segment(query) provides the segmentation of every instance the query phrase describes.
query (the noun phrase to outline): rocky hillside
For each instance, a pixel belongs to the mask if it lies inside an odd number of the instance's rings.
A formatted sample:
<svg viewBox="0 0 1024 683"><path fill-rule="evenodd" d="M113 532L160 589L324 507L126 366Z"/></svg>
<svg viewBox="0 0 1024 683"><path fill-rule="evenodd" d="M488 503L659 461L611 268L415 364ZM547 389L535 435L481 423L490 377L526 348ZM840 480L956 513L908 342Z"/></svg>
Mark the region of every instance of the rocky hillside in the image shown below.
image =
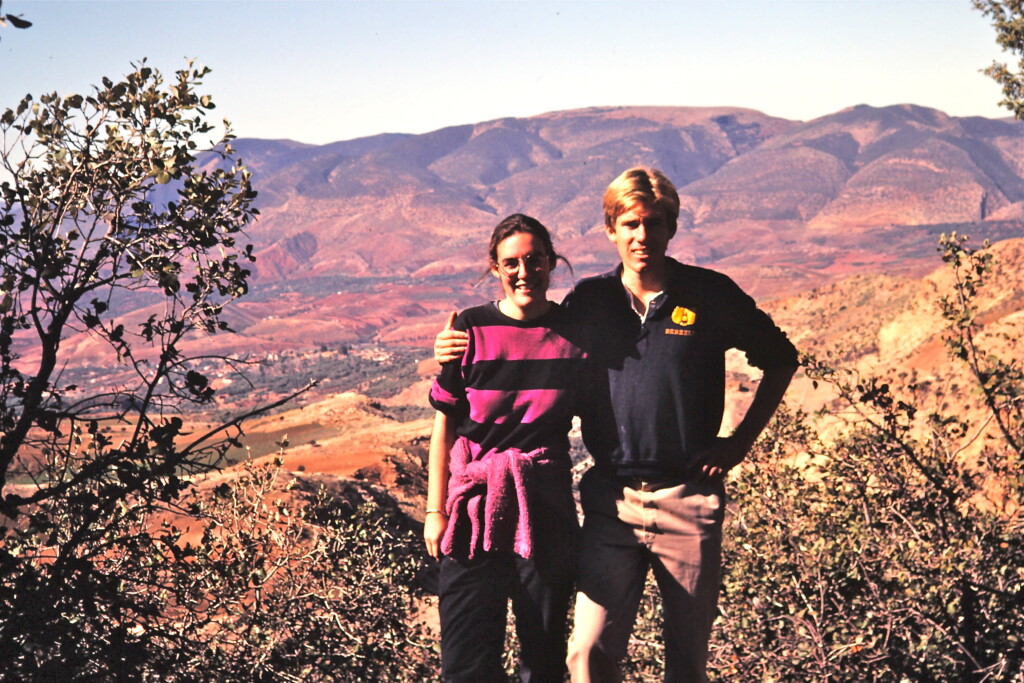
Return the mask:
<svg viewBox="0 0 1024 683"><path fill-rule="evenodd" d="M867 371L882 367L898 367L935 373L944 361L934 351L941 346L945 324L937 302L940 297L953 295L952 271L942 264L923 278L860 275L796 296L772 302L767 305L777 323L789 331L791 338L802 350L820 355L831 351L839 361L856 363L860 369ZM993 345L993 351L1010 358L1022 356L1020 323L1024 322L1024 238L1001 241L992 246L993 264L988 286L980 290L974 302L978 319L985 327L985 335Z"/></svg>
<svg viewBox="0 0 1024 683"><path fill-rule="evenodd" d="M943 297L955 297L952 270L944 264L922 278L860 275L795 296L772 302L767 306L776 322L785 329L801 351L830 359L832 365L867 376L874 375L889 378L897 386L916 384L918 394L906 397L925 415L932 411L952 411L965 417L980 409L980 393L973 389L977 383L962 363L951 361L944 340L948 330L938 302ZM1024 358L1024 241L1024 237L995 243L992 248L993 264L985 286L978 290L973 302L976 319L981 328L975 342L986 352L1007 360ZM803 379L798 379L787 399L815 411L830 397Z"/></svg>
<svg viewBox="0 0 1024 683"><path fill-rule="evenodd" d="M721 269L762 300L808 291L856 274L923 275L933 268L937 235L956 229L978 239L1001 239L1023 235L1024 187L1023 123L1008 120L956 119L934 110L905 105L882 108L858 106L809 122L788 121L739 108L594 108L452 127L422 135L383 135L314 147L288 141L238 140L237 147L254 172L263 216L249 231L257 249L257 283L236 328L246 340L277 348L335 339L423 345L447 312L493 296L491 282L473 288L483 269L483 248L493 224L518 210L537 216L554 230L558 246L574 263L554 283L563 291L577 278L611 267L615 255L602 234L600 196L610 179L633 164L661 167L678 184L682 201L681 229L670 248L675 257Z"/></svg>
<svg viewBox="0 0 1024 683"><path fill-rule="evenodd" d="M341 343L402 344L426 349L448 311L472 305L497 294L491 278L482 278L485 242L494 223L518 210L537 216L554 230L558 248L573 262L573 272L560 268L553 283L558 297L578 278L610 268L616 255L603 235L600 198L607 183L629 165L645 164L661 168L678 184L682 202L681 229L669 248L675 257L723 270L762 301L812 291L861 273L866 297L874 287L900 287L901 276L921 277L934 268L937 235L955 229L979 241L1024 236L1024 122L950 117L936 110L903 105L883 108L857 106L809 122L787 121L747 109L654 107L594 108L450 127L423 135L387 134L315 147L289 141L238 140L236 146L254 174L262 216L249 230L258 258L252 292L229 313L235 334L217 336L217 350L273 353ZM68 339L80 363L102 364L89 338ZM144 320L148 313L140 309L124 321Z"/></svg>

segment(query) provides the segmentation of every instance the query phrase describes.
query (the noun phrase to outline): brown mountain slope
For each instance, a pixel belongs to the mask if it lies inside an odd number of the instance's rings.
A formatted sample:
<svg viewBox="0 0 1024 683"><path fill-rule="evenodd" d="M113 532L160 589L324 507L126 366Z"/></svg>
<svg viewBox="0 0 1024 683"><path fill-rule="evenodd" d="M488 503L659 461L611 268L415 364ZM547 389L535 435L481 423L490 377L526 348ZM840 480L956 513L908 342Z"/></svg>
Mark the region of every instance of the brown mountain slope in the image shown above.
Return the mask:
<svg viewBox="0 0 1024 683"><path fill-rule="evenodd" d="M976 384L963 363L952 361L944 343L947 326L937 302L940 297L954 295L952 270L944 265L923 278L860 275L807 293L767 304L776 322L785 329L801 350L822 358L831 357L834 365L868 375L879 375L899 380L898 385L910 384L910 377L922 389L919 395L909 398L924 414L936 410L950 410L951 403L963 417L979 409L979 394L968 389ZM987 352L1008 360L1024 358L1024 243L1021 238L1000 242L992 246L994 261L987 285L979 290L973 302L980 328L976 341ZM809 409L817 409L830 396L801 378L794 384L788 399Z"/></svg>
<svg viewBox="0 0 1024 683"><path fill-rule="evenodd" d="M977 222L994 215L1014 217L1012 207L1024 201L1024 164L1020 161L1021 123L952 118L934 110L906 105L884 108L856 107L806 123L786 121L738 108L593 108L451 127L423 135L380 136L319 147L288 146L275 152L268 141L237 141L244 156L253 151L255 181L262 194L263 217L251 232L267 264L258 268L263 281L312 275L391 276L414 273L441 260L453 271L473 270L479 262L480 245L497 219L516 210L534 214L550 225L567 255L600 268L610 262L607 247L591 235L601 222L599 198L608 181L629 165L644 164L663 168L681 190L692 257L709 264L731 256L745 268L755 268L796 249L804 250L822 239L839 245L850 230L860 231L865 250L884 253L890 242L878 231L898 226ZM740 254L736 232L755 224L764 234L759 252ZM316 249L295 259L289 242L302 232L315 236ZM973 234L993 229L1005 238L1006 227L982 224ZM826 251L825 261L835 262L835 253Z"/></svg>
<svg viewBox="0 0 1024 683"><path fill-rule="evenodd" d="M446 313L497 295L490 277L474 288L485 266L485 243L495 222L516 210L536 215L554 230L557 248L571 260L574 270L559 268L556 286L563 292L573 280L609 269L616 257L603 232L600 199L606 184L623 169L639 163L661 167L679 186L683 211L680 230L669 246L672 256L724 271L760 300L816 289L858 273L921 276L933 269L937 234L955 229L979 240L1024 236L1024 155L1020 154L1024 123L954 118L933 110L905 105L885 108L855 107L809 122L787 121L741 108L629 107L582 109L447 128L423 135L381 135L316 147L287 141L239 140L235 144L253 170L263 216L248 230L256 248L255 281L248 296L228 314L237 333L203 343L221 350L260 353L337 343L382 342L426 347ZM76 351L73 363L102 363L87 334L67 341ZM144 320L144 312L122 307L125 322Z"/></svg>
<svg viewBox="0 0 1024 683"><path fill-rule="evenodd" d="M932 268L937 234L956 229L981 239L1024 235L1024 164L1019 153L1024 124L980 119L956 119L934 110L904 105L884 108L855 107L809 122L786 121L740 108L631 107L583 109L451 127L423 135L384 135L315 147L279 142L241 140L236 145L252 164L264 214L250 232L258 250L252 313L266 302L266 325L249 327L249 335L289 326L291 344L305 337L419 343L448 310L491 296L491 287L471 289L485 263L484 247L491 228L505 214L520 211L536 215L553 229L558 249L572 261L576 279L611 268L615 257L603 235L600 198L608 181L629 165L646 164L662 168L679 185L682 207L681 230L670 246L672 256L725 271L760 299L807 291L856 273L922 275ZM349 309L363 297L395 313L370 319ZM285 294L302 298L285 323L271 302ZM410 300L419 306L400 313Z"/></svg>
<svg viewBox="0 0 1024 683"><path fill-rule="evenodd" d="M945 326L936 300L940 297L953 293L952 271L944 264L923 278L860 275L799 295L766 304L776 322L788 330L793 341L805 351L819 353L829 350L838 351L844 360L859 360L862 365L902 366L910 363L916 357L929 355L926 349L940 338ZM993 269L988 278L989 285L979 291L975 304L978 317L986 326L1002 324L1024 312L1024 239L1017 238L993 244ZM1020 339L1006 341L1019 344Z"/></svg>

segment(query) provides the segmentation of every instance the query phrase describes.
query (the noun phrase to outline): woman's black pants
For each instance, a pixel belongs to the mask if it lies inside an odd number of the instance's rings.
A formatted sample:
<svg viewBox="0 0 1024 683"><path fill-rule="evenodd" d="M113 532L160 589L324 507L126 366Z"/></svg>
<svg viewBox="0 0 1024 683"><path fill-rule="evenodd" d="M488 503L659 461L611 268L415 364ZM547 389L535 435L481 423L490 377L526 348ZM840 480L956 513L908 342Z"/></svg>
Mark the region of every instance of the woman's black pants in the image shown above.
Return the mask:
<svg viewBox="0 0 1024 683"><path fill-rule="evenodd" d="M574 587L575 559L571 542L564 545L546 543L535 549L534 557L526 559L511 553L482 553L470 561L445 556L441 561L439 586L443 681L447 683L495 683L506 680L502 665L508 600L511 600L520 647L519 676L523 683L562 683L565 670L567 613Z"/></svg>

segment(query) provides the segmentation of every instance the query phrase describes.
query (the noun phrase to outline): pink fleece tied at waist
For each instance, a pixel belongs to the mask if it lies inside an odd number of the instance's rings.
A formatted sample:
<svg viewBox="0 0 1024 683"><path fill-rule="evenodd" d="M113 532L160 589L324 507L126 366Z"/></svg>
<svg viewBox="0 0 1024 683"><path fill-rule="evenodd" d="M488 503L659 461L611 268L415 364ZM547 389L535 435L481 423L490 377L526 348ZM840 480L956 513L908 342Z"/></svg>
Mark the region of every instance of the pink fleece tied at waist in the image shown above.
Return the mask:
<svg viewBox="0 0 1024 683"><path fill-rule="evenodd" d="M549 457L547 447L525 452L515 449L488 452L478 459L472 460L472 444L461 436L453 446L450 458L450 477L446 509L450 521L442 540L441 549L443 554L474 557L478 551L511 551L524 558L532 557L534 522L530 516L529 493L537 494L536 487L552 485L558 478L537 475L562 463ZM455 548L456 539L468 538L468 547Z"/></svg>

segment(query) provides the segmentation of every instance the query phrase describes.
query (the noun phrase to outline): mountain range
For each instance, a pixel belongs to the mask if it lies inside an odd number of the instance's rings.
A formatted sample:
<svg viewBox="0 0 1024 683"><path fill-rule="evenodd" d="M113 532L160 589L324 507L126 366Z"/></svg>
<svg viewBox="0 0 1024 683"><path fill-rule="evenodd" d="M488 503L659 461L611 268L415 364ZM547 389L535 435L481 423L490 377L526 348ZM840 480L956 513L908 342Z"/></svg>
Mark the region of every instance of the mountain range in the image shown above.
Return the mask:
<svg viewBox="0 0 1024 683"><path fill-rule="evenodd" d="M670 248L672 256L727 272L757 297L774 297L806 290L858 272L925 273L933 267L937 234L956 229L979 240L1024 235L1024 122L954 117L910 104L881 108L857 106L808 122L787 121L747 109L652 107L592 108L451 127L420 135L387 134L319 146L283 141L240 139L234 145L253 172L262 216L248 231L256 247L257 299L278 299L286 293L342 297L314 307L350 331L376 327L383 336L406 336L388 328L388 320L412 322L419 314L463 305L492 292L469 289L485 270L485 247L491 228L506 215L519 211L537 217L553 231L557 248L569 258L577 278L612 267L615 253L604 237L600 199L607 184L624 169L639 164L660 168L676 183L681 199L680 229ZM375 300L369 311L360 311L348 294ZM565 273L555 286L569 287L571 278Z"/></svg>
<svg viewBox="0 0 1024 683"><path fill-rule="evenodd" d="M487 240L494 225L510 212L533 214L552 230L557 248L573 265L556 271L553 294L558 298L575 279L610 269L616 253L604 236L600 197L608 183L625 169L638 164L660 168L675 182L681 198L680 230L669 246L672 257L724 271L761 301L794 295L859 274L923 276L935 268L937 235L954 230L971 235L975 242L1024 236L1024 121L960 118L914 105L883 107L856 106L808 122L790 121L743 108L627 107L582 109L454 126L425 134L386 134L316 146L288 140L237 139L233 144L253 174L261 216L248 230L257 258L251 293L231 307L230 322L236 334L217 337L217 349L276 350L359 342L428 346L448 311L475 304L498 293L485 274ZM69 339L79 363L94 358L89 338Z"/></svg>

